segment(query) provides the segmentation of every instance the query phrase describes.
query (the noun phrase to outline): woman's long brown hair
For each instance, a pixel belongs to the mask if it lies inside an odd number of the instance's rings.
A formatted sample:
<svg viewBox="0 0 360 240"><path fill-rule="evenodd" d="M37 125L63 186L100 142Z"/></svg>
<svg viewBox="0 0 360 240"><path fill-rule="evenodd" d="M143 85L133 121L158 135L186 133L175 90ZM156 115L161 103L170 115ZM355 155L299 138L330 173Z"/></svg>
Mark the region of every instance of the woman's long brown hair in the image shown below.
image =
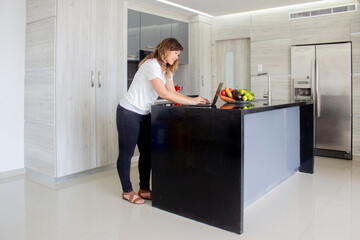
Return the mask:
<svg viewBox="0 0 360 240"><path fill-rule="evenodd" d="M139 63L139 68L146 60L156 58L159 63L161 67L163 72L165 72L165 76L167 80L170 79L171 73L174 74L175 70L178 68L179 60L179 59L176 60L173 65L166 63L166 59L168 51L182 51L183 49L182 45L174 38L166 38L159 44L157 46L153 52L149 54Z"/></svg>

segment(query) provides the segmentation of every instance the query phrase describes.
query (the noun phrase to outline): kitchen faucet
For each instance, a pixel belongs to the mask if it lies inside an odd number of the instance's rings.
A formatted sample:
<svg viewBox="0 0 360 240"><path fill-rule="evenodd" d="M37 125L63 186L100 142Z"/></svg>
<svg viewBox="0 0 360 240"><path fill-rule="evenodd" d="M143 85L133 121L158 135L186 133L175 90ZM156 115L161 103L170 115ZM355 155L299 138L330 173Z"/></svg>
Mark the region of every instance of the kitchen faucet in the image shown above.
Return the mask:
<svg viewBox="0 0 360 240"><path fill-rule="evenodd" d="M257 76L260 76L267 75L268 81L268 94L263 96L265 98L267 98L268 105L271 105L271 78L269 73L258 73Z"/></svg>

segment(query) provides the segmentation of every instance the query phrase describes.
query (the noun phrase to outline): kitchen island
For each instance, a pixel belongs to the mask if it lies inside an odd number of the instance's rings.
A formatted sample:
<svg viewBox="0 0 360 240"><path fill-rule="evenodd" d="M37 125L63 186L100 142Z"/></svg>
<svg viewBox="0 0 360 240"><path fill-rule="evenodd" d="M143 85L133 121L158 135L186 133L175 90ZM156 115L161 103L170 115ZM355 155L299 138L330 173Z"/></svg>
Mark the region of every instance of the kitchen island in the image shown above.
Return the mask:
<svg viewBox="0 0 360 240"><path fill-rule="evenodd" d="M153 195L152 206L239 234L243 232L244 209L262 196L299 171L313 174L313 104L309 102L294 102L272 101L271 105L267 105L264 101L255 102L250 105L242 106L225 104L221 101L214 108L176 106L165 104L152 106L152 183Z"/></svg>

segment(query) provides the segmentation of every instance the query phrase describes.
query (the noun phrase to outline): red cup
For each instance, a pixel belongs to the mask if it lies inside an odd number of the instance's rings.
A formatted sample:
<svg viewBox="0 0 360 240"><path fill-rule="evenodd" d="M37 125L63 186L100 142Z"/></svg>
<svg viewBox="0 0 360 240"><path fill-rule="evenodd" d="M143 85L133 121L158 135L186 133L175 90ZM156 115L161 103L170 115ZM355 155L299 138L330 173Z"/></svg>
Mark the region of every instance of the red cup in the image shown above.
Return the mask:
<svg viewBox="0 0 360 240"><path fill-rule="evenodd" d="M181 91L183 87L178 85L176 85L175 88L176 92L180 92Z"/></svg>
<svg viewBox="0 0 360 240"><path fill-rule="evenodd" d="M182 86L176 85L175 88L176 92L179 92L179 94L182 89ZM176 103L175 102L175 106L180 106L180 104Z"/></svg>

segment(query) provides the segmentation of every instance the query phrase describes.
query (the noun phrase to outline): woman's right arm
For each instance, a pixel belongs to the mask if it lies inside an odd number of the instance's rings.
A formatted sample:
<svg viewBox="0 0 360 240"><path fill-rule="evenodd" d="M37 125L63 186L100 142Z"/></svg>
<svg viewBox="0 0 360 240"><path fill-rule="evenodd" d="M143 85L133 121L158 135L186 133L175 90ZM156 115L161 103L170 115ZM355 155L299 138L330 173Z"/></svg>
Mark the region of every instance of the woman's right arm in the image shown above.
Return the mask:
<svg viewBox="0 0 360 240"><path fill-rule="evenodd" d="M169 91L165 86L160 78L156 78L151 80L150 81L153 87L159 96L164 99L168 100L175 103L186 104L192 105L199 104L206 104L210 102L208 100L204 98L199 96L199 97L192 98L185 95L177 92L175 91Z"/></svg>

